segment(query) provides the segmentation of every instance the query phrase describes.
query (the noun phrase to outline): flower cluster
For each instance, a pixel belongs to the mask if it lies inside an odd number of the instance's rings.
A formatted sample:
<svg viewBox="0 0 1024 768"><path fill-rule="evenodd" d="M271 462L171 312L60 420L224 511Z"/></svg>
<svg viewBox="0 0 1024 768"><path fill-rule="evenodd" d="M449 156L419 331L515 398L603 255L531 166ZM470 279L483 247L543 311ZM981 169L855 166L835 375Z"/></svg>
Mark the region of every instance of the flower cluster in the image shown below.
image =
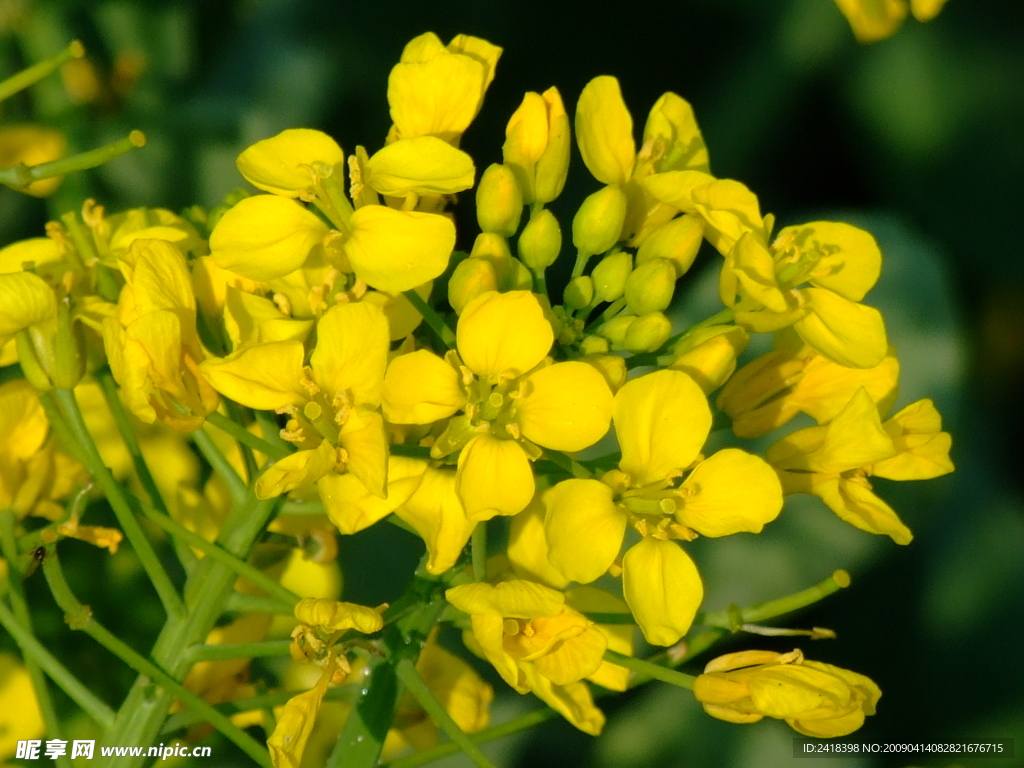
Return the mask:
<svg viewBox="0 0 1024 768"><path fill-rule="evenodd" d="M691 106L667 92L650 109L639 143L616 78L599 76L583 88L571 123L558 89L527 94L507 125L502 160L480 173L459 141L480 109L502 49L463 34L446 44L427 33L409 42L387 83L392 126L380 148L346 151L320 130L296 128L258 142L238 156L238 171L259 192L235 194L213 211L140 209L109 216L93 202L47 227L47 236L0 249L0 343L4 364L19 363L26 379L0 384L0 508L52 521L32 534L48 545L70 535L115 549L118 533L82 526L61 504L109 468L148 495L188 570L212 553L229 558L247 485L260 509L311 512L277 517L269 534L295 543L286 560L241 566L236 604L253 606L251 615L193 633L209 646L259 644L276 630L262 602L299 592L289 654L295 666L315 669L312 687L283 704L268 744L275 766L299 765L330 688L398 675L409 691L394 703L386 750L430 746L440 725L456 738L485 727L493 689L437 638L438 620L461 628L465 648L490 663L512 690L534 694L584 732L598 734L605 720L586 681L621 692L634 681L634 631L683 660L678 644L700 622L704 583L689 541L760 532L782 512L786 494L814 494L847 523L906 545L911 531L872 489L869 479L920 480L951 472L950 439L931 400L912 403L890 417L900 369L880 312L865 301L882 268L882 253L870 233L842 222L817 221L776 229L754 193L739 181L715 177ZM881 692L868 678L790 654L749 651L714 660L692 685L709 714L738 723L779 716L805 735L849 734L872 712ZM420 536L427 552L409 593L385 611L336 601L333 531L355 534L386 519ZM702 253L717 274L722 311L689 328L676 329L668 313L676 291ZM181 680L186 691L214 703L246 697L248 659L204 662ZM563 224L546 206L563 193L572 135L598 188L581 202L569 226L572 248L563 248ZM470 253L457 252L453 201L475 186L478 229ZM818 424L779 436L761 456L727 440L768 435L802 412ZM756 358L744 353L754 334L772 334L773 350ZM56 440L81 437L80 420L100 446L79 450ZM294 554L318 540L320 570ZM365 738L346 709L342 740ZM199 473L190 439L216 474ZM120 457L119 430L140 436ZM488 531L507 534L507 546L488 546ZM259 712L238 722L264 723Z"/></svg>

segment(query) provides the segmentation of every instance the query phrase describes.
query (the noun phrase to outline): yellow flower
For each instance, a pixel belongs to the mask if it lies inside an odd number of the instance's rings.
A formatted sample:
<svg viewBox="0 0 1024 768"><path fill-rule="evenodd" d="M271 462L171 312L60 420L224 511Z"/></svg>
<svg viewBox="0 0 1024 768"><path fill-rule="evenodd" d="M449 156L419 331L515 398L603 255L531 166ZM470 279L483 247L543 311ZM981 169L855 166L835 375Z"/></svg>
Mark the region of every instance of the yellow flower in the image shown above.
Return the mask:
<svg viewBox="0 0 1024 768"><path fill-rule="evenodd" d="M759 458L736 449L725 449L704 460L699 454L711 427L711 413L700 387L685 373L666 369L627 382L615 396L613 418L622 456L619 466L599 480L573 479L559 483L543 497L547 512L545 527L551 564L568 579L587 584L606 573L618 557L628 525L644 537L629 549L622 560L623 595L649 643L670 646L687 632L703 597L703 587L694 563L673 540L691 540L698 533L714 537L745 531L758 532L782 510L782 491L770 467ZM680 485L675 481L689 472Z"/></svg>
<svg viewBox="0 0 1024 768"><path fill-rule="evenodd" d="M897 544L909 544L913 535L888 505L873 493L869 479L873 475L895 480L929 479L951 472L953 467L948 455L951 442L949 434L941 431L941 419L930 400L919 401L905 408L883 424L880 420L877 407L865 389L861 387L829 425L806 428L790 434L768 448L766 458L779 474L785 494L806 493L819 496L840 518L865 531L889 535Z"/></svg>
<svg viewBox="0 0 1024 768"><path fill-rule="evenodd" d="M320 627L330 632L354 630L363 634L371 634L383 628L381 610L355 604L320 598L304 598L295 606L294 615L299 621L312 626Z"/></svg>
<svg viewBox="0 0 1024 768"><path fill-rule="evenodd" d="M458 35L445 47L434 33L425 33L410 41L404 48L400 61L391 71L388 83L388 99L393 126L389 134L389 142L426 136L436 137L457 147L462 134L480 110L485 93L494 76L494 69L503 50L482 39L466 35Z"/></svg>
<svg viewBox="0 0 1024 768"><path fill-rule="evenodd" d="M305 748L313 729L319 710L333 674L333 665L328 665L313 688L290 699L283 708L275 712L277 719L277 724L267 743L273 764L277 768L299 768Z"/></svg>
<svg viewBox="0 0 1024 768"><path fill-rule="evenodd" d="M836 5L849 22L858 41L862 43L871 43L889 37L899 29L908 13L908 5L906 0L836 0ZM918 21L928 21L938 15L947 0L910 0L910 10Z"/></svg>
<svg viewBox="0 0 1024 768"><path fill-rule="evenodd" d="M598 672L608 641L604 634L581 614L567 606L562 593L544 586L521 580L513 580L496 584L476 583L453 587L446 592L447 601L470 616L473 641L506 682L520 693L533 692L582 730L597 735L604 719L593 705L586 687L579 681Z"/></svg>
<svg viewBox="0 0 1024 768"><path fill-rule="evenodd" d="M281 435L302 449L267 468L257 481L256 490L261 499L280 495L306 483L320 481L322 498L330 513L336 497L327 492L337 473L351 473L372 494L385 498L388 451L382 419L378 409L389 344L387 322L382 312L370 303L338 304L325 313L317 324L317 342L308 366L304 366L304 349L301 341L290 340L255 344L222 359L209 358L200 369L215 389L236 401L253 408L278 411L291 417Z"/></svg>
<svg viewBox="0 0 1024 768"><path fill-rule="evenodd" d="M863 387L882 413L887 413L896 399L899 364L892 347L878 365L872 368L848 368L830 360L806 345L799 345L795 348L782 348L761 356L742 368L731 377L717 399L717 406L732 418L732 429L737 436L746 438L761 436L784 424L801 412L808 414L820 425L833 420L857 391Z"/></svg>
<svg viewBox="0 0 1024 768"><path fill-rule="evenodd" d="M523 510L533 496L534 480L529 461L542 455L538 446L565 451L577 451L592 445L607 431L611 413L611 393L602 375L582 361L547 364L546 357L554 341L553 331L536 296L522 290L502 294L488 292L472 300L464 309L457 326L457 353L450 353L443 359L423 349L395 358L388 367L383 390L385 416L394 424L427 424L452 417L431 451L435 459L460 451L455 487L469 520L485 520L497 514L513 515Z"/></svg>
<svg viewBox="0 0 1024 768"><path fill-rule="evenodd" d="M827 664L805 660L799 649L786 654L763 651L747 651L730 654L712 660L694 682L693 693L709 715L734 723L756 722L766 716L783 720L799 733L816 738L832 738L849 734L862 727L866 715L873 715L881 693L877 685L865 676Z"/></svg>
<svg viewBox="0 0 1024 768"><path fill-rule="evenodd" d="M18 740L37 739L44 735L45 727L29 674L12 654L4 653L0 655L0 761L15 755Z"/></svg>
<svg viewBox="0 0 1024 768"><path fill-rule="evenodd" d="M124 392L129 409L143 422L152 423L158 419L171 427L185 431L197 429L218 404L217 394L199 373L199 364L206 358L196 330L196 304L187 267L180 251L166 240L136 239L119 263L126 282L119 299L117 317L108 317L102 322L104 343L112 373Z"/></svg>
<svg viewBox="0 0 1024 768"><path fill-rule="evenodd" d="M422 475L415 490L395 511L396 515L414 528L426 544L428 555L426 572L437 575L443 573L455 565L476 525L476 521L468 518L456 491L456 471L449 469L431 467L424 461L420 461Z"/></svg>

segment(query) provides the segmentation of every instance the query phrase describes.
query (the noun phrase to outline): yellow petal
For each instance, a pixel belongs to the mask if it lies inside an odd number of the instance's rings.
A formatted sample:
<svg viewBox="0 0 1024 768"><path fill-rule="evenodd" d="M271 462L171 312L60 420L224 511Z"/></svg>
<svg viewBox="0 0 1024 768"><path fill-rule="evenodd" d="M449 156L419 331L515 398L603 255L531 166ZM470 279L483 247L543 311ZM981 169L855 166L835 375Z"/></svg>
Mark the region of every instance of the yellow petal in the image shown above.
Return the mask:
<svg viewBox="0 0 1024 768"><path fill-rule="evenodd" d="M386 418L394 424L427 424L452 416L466 404L467 398L457 370L445 360L426 350L419 350L394 358L388 366L383 385L383 407Z"/></svg>
<svg viewBox="0 0 1024 768"><path fill-rule="evenodd" d="M277 725L266 742L275 768L299 768L306 745L312 732L319 709L332 675L332 670L325 669L316 685L310 690L292 697L277 715Z"/></svg>
<svg viewBox="0 0 1024 768"><path fill-rule="evenodd" d="M55 318L57 313L57 305L54 291L40 278L32 273L22 272L0 275L0 341L5 342L18 332L32 325L38 325Z"/></svg>
<svg viewBox="0 0 1024 768"><path fill-rule="evenodd" d="M608 646L608 641L604 634L588 621L587 627L581 634L561 640L548 652L532 661L533 665L539 673L557 685L567 685L579 681L596 673L602 662L603 655ZM532 624L538 624L545 620L537 619Z"/></svg>
<svg viewBox="0 0 1024 768"><path fill-rule="evenodd" d="M578 729L593 736L600 735L605 721L604 715L594 704L590 690L585 683L578 682L563 686L556 685L529 665L524 665L524 673L528 686L536 696L564 717Z"/></svg>
<svg viewBox="0 0 1024 768"><path fill-rule="evenodd" d="M929 21L938 15L945 4L948 0L911 0L911 11L913 15L918 21L923 22Z"/></svg>
<svg viewBox="0 0 1024 768"><path fill-rule="evenodd" d="M511 580L492 585L482 582L460 585L446 590L446 600L460 610L471 615L493 612L503 617L527 619L558 616L564 609L564 596L561 592L542 585L522 580Z"/></svg>
<svg viewBox="0 0 1024 768"><path fill-rule="evenodd" d="M714 181L708 185L696 187L692 191L693 207L704 217L706 224L705 237L721 254L726 255L743 234L749 232L753 233L762 239L766 239L765 228L756 195L743 184L733 180L725 179Z"/></svg>
<svg viewBox="0 0 1024 768"><path fill-rule="evenodd" d="M276 497L307 483L312 483L332 471L336 462L335 447L325 439L317 449L299 451L288 456L267 467L257 480L256 487L257 498L264 499Z"/></svg>
<svg viewBox="0 0 1024 768"><path fill-rule="evenodd" d="M383 629L383 620L379 611L362 605L319 598L304 598L294 607L294 615L300 622L325 629L332 632L354 629L363 634L371 634Z"/></svg>
<svg viewBox="0 0 1024 768"><path fill-rule="evenodd" d="M885 38L895 33L902 23L908 12L906 0L836 0L836 4L849 22L858 41L862 43L871 43Z"/></svg>
<svg viewBox="0 0 1024 768"><path fill-rule="evenodd" d="M519 577L543 583L557 589L565 587L569 580L549 562L549 550L545 532L545 507L541 500L542 494L537 494L526 509L512 518L510 524L507 555L513 570Z"/></svg>
<svg viewBox="0 0 1024 768"><path fill-rule="evenodd" d="M455 472L427 467L415 492L395 511L398 517L413 526L424 541L428 552L427 571L432 574L440 574L454 566L477 524L468 519L455 491Z"/></svg>
<svg viewBox="0 0 1024 768"><path fill-rule="evenodd" d="M629 475L634 485L643 485L664 480L671 474L687 467L695 460L711 428L711 411L703 392L693 379L680 371L662 370L643 376L626 383L615 396L613 415L616 433L622 452L621 469Z"/></svg>
<svg viewBox="0 0 1024 768"><path fill-rule="evenodd" d="M282 341L254 345L240 350L225 358L209 358L200 363L199 370L212 387L227 397L249 407L261 410L272 410L290 405L301 406L306 402L306 394L301 384L304 349L301 341Z"/></svg>
<svg viewBox="0 0 1024 768"><path fill-rule="evenodd" d="M688 555L674 542L646 537L629 549L623 559L623 594L647 641L654 645L668 646L677 642L689 629L703 598L703 586L695 565Z"/></svg>
<svg viewBox="0 0 1024 768"><path fill-rule="evenodd" d="M299 268L305 261L313 247L322 242L329 228L313 213L295 201L273 195L255 195L239 202L221 217L210 237L211 256L218 266L255 280L264 281L284 276Z"/></svg>
<svg viewBox="0 0 1024 768"><path fill-rule="evenodd" d="M428 640L416 661L416 669L432 693L462 730L467 733L476 733L489 724L489 707L494 695L492 687L481 679L471 666L436 643Z"/></svg>
<svg viewBox="0 0 1024 768"><path fill-rule="evenodd" d="M817 472L838 473L865 466L892 456L897 452L891 438L882 427L876 407L863 387L854 396L847 405L827 427L824 441L809 462L807 468Z"/></svg>
<svg viewBox="0 0 1024 768"><path fill-rule="evenodd" d="M316 186L317 180L314 164L323 164L334 167L344 163L344 153L333 138L318 130L306 129L287 129L275 136L255 143L240 154L236 162L239 172L255 187L270 193L294 198L309 192Z"/></svg>
<svg viewBox="0 0 1024 768"><path fill-rule="evenodd" d="M378 307L364 302L337 304L322 316L317 326L317 345L311 356L311 364L316 382L329 393L351 392L354 402L375 407L380 404L381 390L390 342L386 318Z"/></svg>
<svg viewBox="0 0 1024 768"><path fill-rule="evenodd" d="M4 759L15 755L19 740L38 739L45 733L45 727L31 678L26 670L12 653L1 653L0 658L0 706L2 729L0 729L0 755L4 755Z"/></svg>
<svg viewBox="0 0 1024 768"><path fill-rule="evenodd" d="M806 317L794 323L794 328L803 340L827 357L841 365L857 368L872 368L880 364L889 349L881 313L872 307L851 301L829 290L817 288L807 288L800 291L810 312Z"/></svg>
<svg viewBox="0 0 1024 768"><path fill-rule="evenodd" d="M697 170L682 170L653 174L642 179L642 185L656 200L684 212L696 213L697 209L693 197L695 190L710 185L716 179L708 173Z"/></svg>
<svg viewBox="0 0 1024 768"><path fill-rule="evenodd" d="M777 517L783 506L782 489L775 471L762 458L734 448L720 450L698 465L681 486L683 505L676 513L677 521L705 536L716 537L741 532L759 533L764 525Z"/></svg>
<svg viewBox="0 0 1024 768"><path fill-rule="evenodd" d="M370 492L382 498L386 496L388 449L388 444L382 416L379 412L366 412L361 410L351 415L339 435L338 444L345 456L345 469L359 479Z"/></svg>
<svg viewBox="0 0 1024 768"><path fill-rule="evenodd" d="M951 445L951 435L941 431L941 417L930 399L922 399L906 407L885 422L883 426L893 439L898 455L875 464L870 471L872 475L898 480L910 480L929 479L952 472L954 468L949 456Z"/></svg>
<svg viewBox="0 0 1024 768"><path fill-rule="evenodd" d="M393 512L410 498L419 485L427 466L425 461L390 455L388 460L386 497L382 498L370 492L364 484L353 474L329 473L318 480L317 487L331 522L344 534L354 534L369 527Z"/></svg>
<svg viewBox="0 0 1024 768"><path fill-rule="evenodd" d="M742 295L748 296L771 311L779 313L786 312L789 308L785 298L779 288L776 279L773 259L765 245L752 232L745 232L729 252L722 270L720 281L720 290L722 301L728 306L733 306L736 301L736 288L740 289Z"/></svg>
<svg viewBox="0 0 1024 768"><path fill-rule="evenodd" d="M525 452L515 441L499 439L487 433L476 436L463 448L458 460L456 488L468 518L472 520L485 520L496 515L513 515L525 508L533 496L535 485L531 466Z"/></svg>
<svg viewBox="0 0 1024 768"><path fill-rule="evenodd" d="M351 219L352 233L344 245L345 252L357 276L373 288L389 292L400 292L412 289L441 275L447 267L449 257L455 245L455 229L450 219L441 215L408 211L400 211L378 205L367 205L355 211Z"/></svg>
<svg viewBox="0 0 1024 768"><path fill-rule="evenodd" d="M528 291L513 291L503 294L487 292L471 300L462 311L457 328L457 341L459 353L465 364L479 376L494 377L507 371L513 371L518 375L524 374L539 364L549 351L554 340L553 331L537 298Z"/></svg>
<svg viewBox="0 0 1024 768"><path fill-rule="evenodd" d="M138 239L133 242L129 250L121 261L123 270L130 283L136 311L140 315L159 310L195 310L195 301L189 271L182 253L168 241L156 239Z"/></svg>
<svg viewBox="0 0 1024 768"><path fill-rule="evenodd" d="M708 152L690 104L675 93L666 92L655 103L650 112L645 126L643 140L644 145L659 140L665 144L664 155L658 166L660 171L689 170L709 172L709 163Z"/></svg>
<svg viewBox="0 0 1024 768"><path fill-rule="evenodd" d="M607 185L623 185L632 175L636 152L632 131L632 119L623 100L619 84L616 78L609 76L601 76L593 79L584 87L577 105L575 121L575 128L578 145L584 162L595 178Z"/></svg>
<svg viewBox="0 0 1024 768"><path fill-rule="evenodd" d="M601 589L591 586L578 586L565 593L566 603L570 608L583 613L628 613L628 605L621 599ZM606 636L608 649L626 655L632 655L635 629L631 624L597 624L596 628ZM609 690L624 691L628 688L630 670L603 660L601 666L588 679Z"/></svg>
<svg viewBox="0 0 1024 768"><path fill-rule="evenodd" d="M526 379L525 395L517 402L517 418L524 437L542 446L563 451L579 451L597 442L608 430L612 414L613 396L604 378L593 366L582 362L574 361L554 364L536 371Z"/></svg>
<svg viewBox="0 0 1024 768"><path fill-rule="evenodd" d="M913 537L911 531L899 518L894 510L871 491L869 487L858 482L841 479L832 479L814 485L813 490L841 519L862 530L872 533L890 536L895 543L903 545L909 544Z"/></svg>
<svg viewBox="0 0 1024 768"><path fill-rule="evenodd" d="M559 483L542 495L546 511L544 527L549 549L548 557L552 565L569 580L585 584L594 581L605 573L619 555L628 518L614 503L612 489L601 481L586 479L571 479Z"/></svg>
<svg viewBox="0 0 1024 768"><path fill-rule="evenodd" d="M24 271L27 265L32 265L33 269L48 264L61 261L62 254L56 241L47 237L38 237L18 241L0 249L0 274L4 274Z"/></svg>
<svg viewBox="0 0 1024 768"><path fill-rule="evenodd" d="M388 145L373 155L366 164L364 171L364 182L380 194L400 197L410 194L452 194L471 188L474 182L475 168L472 160L468 154L433 136L423 136L415 138L398 140Z"/></svg>

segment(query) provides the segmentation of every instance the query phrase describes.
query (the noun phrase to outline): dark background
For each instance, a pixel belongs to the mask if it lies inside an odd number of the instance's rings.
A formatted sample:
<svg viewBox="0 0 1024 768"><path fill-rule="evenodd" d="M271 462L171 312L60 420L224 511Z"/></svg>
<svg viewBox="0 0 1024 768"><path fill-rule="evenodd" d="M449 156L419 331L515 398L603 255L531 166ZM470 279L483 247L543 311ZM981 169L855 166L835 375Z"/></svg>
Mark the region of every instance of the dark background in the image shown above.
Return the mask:
<svg viewBox="0 0 1024 768"><path fill-rule="evenodd" d="M854 758L797 765L1021 765L1024 746L1024 666L1021 653L1024 540L1020 444L1024 423L1024 232L1024 4L1017 0L954 0L928 25L909 20L895 38L860 47L831 0L684 0L599 6L550 2L342 3L276 0L184 2L0 2L0 69L5 73L50 54L76 36L84 41L102 82L101 94L88 104L72 105L56 77L4 105L4 122L31 119L66 129L74 146L84 150L138 127L150 137L147 147L92 174L71 179L45 203L0 190L1 242L42 234L44 221L94 195L112 211L143 204L179 209L196 202L212 207L241 183L233 160L246 145L289 127L317 127L334 135L345 150L380 148L388 127L386 77L408 39L430 29L446 41L461 32L483 37L505 48L483 110L462 143L480 169L500 160L505 123L526 91L558 85L570 115L583 84L600 73L618 76L638 134L652 102L668 89L692 102L709 148L713 174L744 181L783 225L821 217L844 218L874 231L886 257L883 279L867 300L882 309L903 366L900 407L926 395L935 399L954 438L955 475L932 482L875 485L917 535L905 549L842 524L815 499L794 499L763 535L697 542L693 549L707 584L706 609L749 604L809 586L841 566L853 574L853 586L788 623L833 627L839 640L798 643L808 656L869 674L884 691L878 713L855 737L862 741L972 740L1015 736L1018 757L1012 761L909 758L888 763ZM790 764L792 732L778 722L736 727L705 717L687 692L656 683L608 702L606 733L596 741L557 721L488 749L505 766L762 766ZM404 574L377 574L387 537L371 532L341 542L348 600L394 599L393 584ZM682 284L679 313L695 321L715 310L708 297L717 256L705 253ZM554 209L566 229L578 200L598 187L574 153L569 183ZM474 228L471 194L459 205L460 247L469 249ZM536 705L507 693L494 705L497 720ZM794 641L738 638L728 647L790 650ZM89 648L56 622L39 628L86 654ZM143 609L124 633L149 636Z"/></svg>

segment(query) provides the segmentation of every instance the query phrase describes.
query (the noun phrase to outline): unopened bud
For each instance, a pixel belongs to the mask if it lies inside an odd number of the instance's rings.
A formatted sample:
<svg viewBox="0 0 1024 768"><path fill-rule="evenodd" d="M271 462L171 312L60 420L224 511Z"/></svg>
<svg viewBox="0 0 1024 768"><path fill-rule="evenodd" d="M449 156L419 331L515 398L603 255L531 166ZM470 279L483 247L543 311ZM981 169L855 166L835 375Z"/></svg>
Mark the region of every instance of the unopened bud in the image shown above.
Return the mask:
<svg viewBox="0 0 1024 768"><path fill-rule="evenodd" d="M703 240L704 223L701 217L694 214L686 214L657 227L646 236L638 249L636 261L638 265L654 259L666 259L673 263L678 278L686 273L692 265Z"/></svg>
<svg viewBox="0 0 1024 768"><path fill-rule="evenodd" d="M669 367L686 373L692 377L707 395L723 385L734 373L738 356L746 349L750 337L744 329L733 325L712 325L697 330L680 339L674 348L675 360Z"/></svg>
<svg viewBox="0 0 1024 768"><path fill-rule="evenodd" d="M627 332L632 324L637 318L635 315L620 315L605 323L598 329L598 333L609 341L615 349L621 348Z"/></svg>
<svg viewBox="0 0 1024 768"><path fill-rule="evenodd" d="M656 259L640 265L630 274L625 284L625 295L628 311L640 315L661 311L667 308L672 300L676 279L675 267L667 259Z"/></svg>
<svg viewBox="0 0 1024 768"><path fill-rule="evenodd" d="M600 336L591 335L583 338L580 344L580 351L584 356L606 354L609 350L609 345L608 340Z"/></svg>
<svg viewBox="0 0 1024 768"><path fill-rule="evenodd" d="M520 106L512 116L506 128L506 139L503 149L504 162L514 171L521 187L524 201L528 204L534 202L547 203L558 197L565 183L568 168L570 127L561 97L556 88L551 87L543 95L532 92L526 94Z"/></svg>
<svg viewBox="0 0 1024 768"><path fill-rule="evenodd" d="M590 276L582 276L572 279L566 287L563 297L563 301L566 307L573 309L580 309L589 306L594 296L594 283Z"/></svg>
<svg viewBox="0 0 1024 768"><path fill-rule="evenodd" d="M455 312L460 314L464 307L474 298L486 292L498 290L498 281L495 269L489 260L483 258L469 257L460 262L454 270L448 285L448 300Z"/></svg>
<svg viewBox="0 0 1024 768"><path fill-rule="evenodd" d="M596 354L582 357L581 361L589 364L598 370L606 380L613 394L617 392L626 381L627 371L624 358L618 355Z"/></svg>
<svg viewBox="0 0 1024 768"><path fill-rule="evenodd" d="M655 311L639 317L630 325L621 346L628 351L636 353L657 351L671 335L671 323L661 311Z"/></svg>
<svg viewBox="0 0 1024 768"><path fill-rule="evenodd" d="M507 237L513 235L518 228L523 206L523 197L519 186L511 169L507 166L499 164L491 164L485 171L478 185L476 196L477 216L481 230L500 234Z"/></svg>
<svg viewBox="0 0 1024 768"><path fill-rule="evenodd" d="M542 209L531 217L519 237L517 247L519 258L530 268L534 270L542 270L554 263L560 252L562 244L562 235L557 219L549 210Z"/></svg>
<svg viewBox="0 0 1024 768"><path fill-rule="evenodd" d="M626 213L627 201L622 189L614 185L605 187L587 197L575 215L572 226L574 246L587 255L602 253L608 250L619 241Z"/></svg>
<svg viewBox="0 0 1024 768"><path fill-rule="evenodd" d="M624 293L626 282L632 270L632 256L628 253L620 251L608 256L601 260L593 270L592 274L596 298L603 302L611 302L621 297Z"/></svg>
<svg viewBox="0 0 1024 768"><path fill-rule="evenodd" d="M518 259L512 257L504 237L495 233L482 233L476 237L471 254L471 258L483 259L489 262L494 270L497 281L497 290L503 292L514 290L530 290L532 286L532 278L529 272Z"/></svg>

